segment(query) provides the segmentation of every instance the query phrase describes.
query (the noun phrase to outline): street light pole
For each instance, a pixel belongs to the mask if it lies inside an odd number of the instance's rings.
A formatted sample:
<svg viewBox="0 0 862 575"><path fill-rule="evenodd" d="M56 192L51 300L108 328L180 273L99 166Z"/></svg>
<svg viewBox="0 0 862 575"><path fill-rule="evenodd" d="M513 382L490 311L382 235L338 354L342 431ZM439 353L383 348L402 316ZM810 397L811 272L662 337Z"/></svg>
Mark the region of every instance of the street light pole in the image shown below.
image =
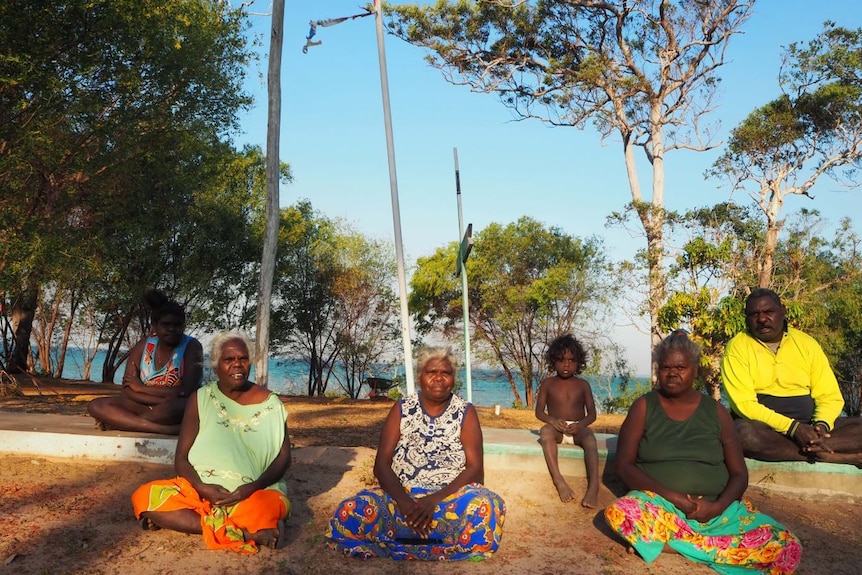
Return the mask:
<svg viewBox="0 0 862 575"><path fill-rule="evenodd" d="M412 346L410 336L409 314L407 300L407 290L401 229L400 212L392 125L387 71L384 42L384 34L382 16L381 0L374 0L379 63L384 121L389 169L390 186L395 242L399 290L402 331L402 339L405 367L405 382L408 396L414 392L414 378L412 360Z"/></svg>

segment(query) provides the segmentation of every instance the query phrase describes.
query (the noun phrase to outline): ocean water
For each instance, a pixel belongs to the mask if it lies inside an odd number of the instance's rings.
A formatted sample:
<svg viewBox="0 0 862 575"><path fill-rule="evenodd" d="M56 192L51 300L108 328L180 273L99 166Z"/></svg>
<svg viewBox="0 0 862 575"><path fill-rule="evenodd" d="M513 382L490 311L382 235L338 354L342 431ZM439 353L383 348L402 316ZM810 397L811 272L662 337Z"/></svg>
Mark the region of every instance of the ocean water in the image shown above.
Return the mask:
<svg viewBox="0 0 862 575"><path fill-rule="evenodd" d="M502 370L474 367L471 372L472 396L473 403L478 406L489 407L496 405L503 407L511 407L515 401L511 387ZM307 364L300 360L277 358L271 358L269 364L269 388L278 393L288 395L306 395L308 369ZM599 377L587 377L591 385L597 407L601 412L602 399L619 393L619 382ZM68 379L83 379L84 357L80 349L70 349L67 354L62 377ZM99 381L105 354L99 351L94 359L90 374L90 380ZM465 371L462 369L458 376L456 387L457 393L463 397L467 396ZM381 370L372 376L393 379L400 372L389 370ZM327 392L344 393L334 377L329 384ZM523 401L525 399L523 382L516 377L516 385ZM214 379L206 358L204 380ZM117 372L114 383L120 384L125 365ZM369 388L363 384L360 398L368 395ZM406 389L402 383L401 389L404 393ZM629 385L633 386L638 382L633 382Z"/></svg>

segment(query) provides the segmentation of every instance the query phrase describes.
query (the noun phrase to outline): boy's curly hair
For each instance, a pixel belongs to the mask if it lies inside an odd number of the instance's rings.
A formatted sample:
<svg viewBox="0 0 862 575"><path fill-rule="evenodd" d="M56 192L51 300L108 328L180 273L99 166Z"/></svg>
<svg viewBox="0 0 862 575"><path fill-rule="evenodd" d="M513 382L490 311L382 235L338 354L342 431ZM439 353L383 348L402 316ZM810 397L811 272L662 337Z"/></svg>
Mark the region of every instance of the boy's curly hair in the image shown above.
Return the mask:
<svg viewBox="0 0 862 575"><path fill-rule="evenodd" d="M572 353L576 363L575 373L581 373L586 364L586 353L581 343L571 334L564 334L554 339L549 345L545 355L545 361L548 369L553 371L555 361L561 359L567 350Z"/></svg>

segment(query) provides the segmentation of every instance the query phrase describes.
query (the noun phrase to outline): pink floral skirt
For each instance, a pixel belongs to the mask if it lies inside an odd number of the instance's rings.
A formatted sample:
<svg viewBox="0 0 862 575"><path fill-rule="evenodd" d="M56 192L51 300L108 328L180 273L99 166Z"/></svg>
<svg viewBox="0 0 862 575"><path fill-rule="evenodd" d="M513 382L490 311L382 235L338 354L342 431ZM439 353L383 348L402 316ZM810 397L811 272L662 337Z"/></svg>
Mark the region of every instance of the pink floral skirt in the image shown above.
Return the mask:
<svg viewBox="0 0 862 575"><path fill-rule="evenodd" d="M687 519L674 505L659 495L649 491L632 491L608 507L604 513L608 525L624 539L648 562L655 561L665 544L692 561L706 564L721 574L737 574L757 572L773 575L794 574L800 560L802 548L797 537L769 516L759 513L745 500L733 502L722 514L705 523Z"/></svg>

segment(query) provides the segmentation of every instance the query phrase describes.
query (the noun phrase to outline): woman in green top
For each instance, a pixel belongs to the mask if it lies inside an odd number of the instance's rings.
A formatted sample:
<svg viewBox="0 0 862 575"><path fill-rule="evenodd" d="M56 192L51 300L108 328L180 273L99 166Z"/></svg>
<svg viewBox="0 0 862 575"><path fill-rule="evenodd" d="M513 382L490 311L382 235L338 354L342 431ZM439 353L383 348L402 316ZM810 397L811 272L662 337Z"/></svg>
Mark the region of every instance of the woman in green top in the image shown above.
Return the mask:
<svg viewBox="0 0 862 575"><path fill-rule="evenodd" d="M135 514L145 529L166 528L187 533L202 534L207 547L211 549L228 549L245 553L256 553L259 545L278 548L284 541L284 521L291 511L284 478L291 461L290 444L284 406L277 395L249 380L250 364L249 344L245 338L236 334L222 334L213 339L211 358L217 381L209 383L192 394L186 408L178 440L175 458L176 479L152 481L138 488L131 497Z"/></svg>
<svg viewBox="0 0 862 575"><path fill-rule="evenodd" d="M657 558L665 544L691 560L708 565L720 573L761 572L775 574L794 573L801 556L801 547L797 538L773 519L757 512L742 497L748 485L748 475L740 443L728 411L718 402L693 388L700 359L700 350L684 330L678 330L661 342L655 351L659 386L633 403L620 431L615 462L616 474L631 491L606 509L604 515L611 528L649 563Z"/></svg>

